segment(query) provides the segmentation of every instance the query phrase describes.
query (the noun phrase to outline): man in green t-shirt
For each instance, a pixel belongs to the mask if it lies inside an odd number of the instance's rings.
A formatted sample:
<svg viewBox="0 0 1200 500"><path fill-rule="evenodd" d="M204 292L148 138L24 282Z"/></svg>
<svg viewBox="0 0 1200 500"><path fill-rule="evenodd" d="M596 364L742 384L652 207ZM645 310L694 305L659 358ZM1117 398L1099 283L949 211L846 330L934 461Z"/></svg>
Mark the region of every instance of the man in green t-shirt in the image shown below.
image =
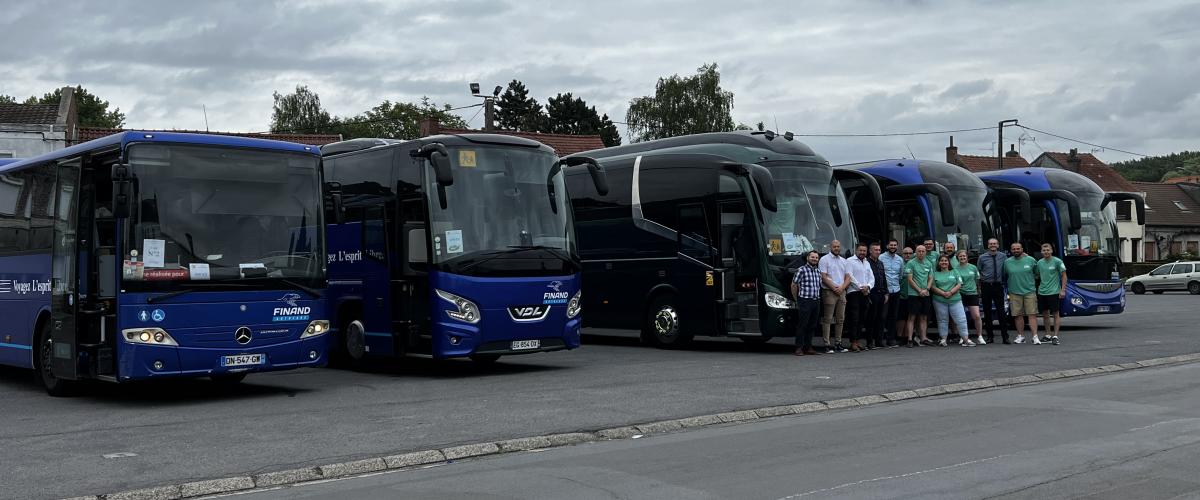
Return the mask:
<svg viewBox="0 0 1200 500"><path fill-rule="evenodd" d="M1040 283L1037 290L1038 300L1038 308L1042 311L1044 329L1047 335L1043 340L1058 346L1061 317L1060 310L1061 301L1065 298L1067 278L1065 263L1060 259L1053 256L1053 245L1044 242L1041 246L1042 258L1037 261L1037 272ZM1053 330L1050 321L1053 315Z"/></svg>
<svg viewBox="0 0 1200 500"><path fill-rule="evenodd" d="M918 345L934 345L927 337L928 318L932 310L932 298L929 290L931 283L931 276L933 269L928 263L926 248L918 245L914 258L908 261L903 268L903 278L908 284L908 295L906 299L908 310L908 321L905 329L909 334L908 348ZM915 338L917 332L919 332L919 338Z"/></svg>
<svg viewBox="0 0 1200 500"><path fill-rule="evenodd" d="M1003 272L1007 278L1009 307L1016 324L1017 336L1014 343L1019 344L1024 342L1023 334L1025 321L1028 320L1033 344L1037 345L1041 343L1037 333L1037 305L1035 281L1035 276L1037 261L1023 252L1023 247L1021 243L1012 243L1011 248L1011 257L1003 263Z"/></svg>

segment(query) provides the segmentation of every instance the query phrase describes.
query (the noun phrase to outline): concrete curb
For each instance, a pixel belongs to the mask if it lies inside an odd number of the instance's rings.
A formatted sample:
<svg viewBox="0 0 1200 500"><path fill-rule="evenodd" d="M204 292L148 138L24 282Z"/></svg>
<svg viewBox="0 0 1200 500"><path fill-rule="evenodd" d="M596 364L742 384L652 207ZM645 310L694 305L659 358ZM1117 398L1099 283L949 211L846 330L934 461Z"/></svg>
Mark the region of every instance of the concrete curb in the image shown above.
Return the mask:
<svg viewBox="0 0 1200 500"><path fill-rule="evenodd" d="M75 497L81 500L174 500L239 492L259 488L277 487L313 481L347 477L389 470L397 470L484 456L494 455L675 432L687 429L740 423L770 418L876 405L928 397L1031 384L1200 361L1200 352L1134 362L964 382L819 402L813 402L740 410L610 428L589 432L562 433L467 444L435 449L246 476L220 478L118 492L104 495Z"/></svg>

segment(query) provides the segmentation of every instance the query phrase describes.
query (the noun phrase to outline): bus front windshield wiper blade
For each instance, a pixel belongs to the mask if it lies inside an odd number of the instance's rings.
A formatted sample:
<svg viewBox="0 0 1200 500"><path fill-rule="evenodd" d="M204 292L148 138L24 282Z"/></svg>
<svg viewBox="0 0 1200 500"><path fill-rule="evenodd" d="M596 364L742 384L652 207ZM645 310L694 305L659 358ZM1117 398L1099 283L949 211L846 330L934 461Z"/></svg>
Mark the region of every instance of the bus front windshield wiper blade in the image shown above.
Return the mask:
<svg viewBox="0 0 1200 500"><path fill-rule="evenodd" d="M160 302L207 287L222 287L226 286L241 287L248 286L243 284L229 283L180 283L187 288L183 288L151 297L147 299L147 303L151 304Z"/></svg>
<svg viewBox="0 0 1200 500"><path fill-rule="evenodd" d="M524 250L544 250L561 259L567 261L572 260L570 256L565 253L562 249L543 245L511 245L507 248L512 249L506 252L509 253L515 253Z"/></svg>
<svg viewBox="0 0 1200 500"><path fill-rule="evenodd" d="M261 277L245 278L241 281L253 281L257 283L261 280L274 280L291 287L296 290L305 292L314 298L320 298L322 296L319 290L302 284L291 279L266 276Z"/></svg>

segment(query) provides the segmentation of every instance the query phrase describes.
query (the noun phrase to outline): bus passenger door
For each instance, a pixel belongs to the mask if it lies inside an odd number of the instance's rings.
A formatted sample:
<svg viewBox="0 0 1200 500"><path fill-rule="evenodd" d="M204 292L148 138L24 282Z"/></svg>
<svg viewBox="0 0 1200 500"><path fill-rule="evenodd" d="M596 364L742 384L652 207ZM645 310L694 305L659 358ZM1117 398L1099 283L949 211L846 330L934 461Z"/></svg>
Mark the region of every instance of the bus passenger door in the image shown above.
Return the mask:
<svg viewBox="0 0 1200 500"><path fill-rule="evenodd" d="M395 318L397 330L403 332L406 344L404 349L423 353L431 352L432 347L427 339L430 332L430 293L427 272L429 268L429 236L428 229L424 221L424 199L417 197L400 201L399 217L396 226L399 230L395 239L398 249L393 290Z"/></svg>
<svg viewBox="0 0 1200 500"><path fill-rule="evenodd" d="M380 204L363 207L362 233L363 265L363 320L366 332L365 340L370 352L376 355L393 355L398 353L393 326L392 294L389 268L390 262L385 204Z"/></svg>
<svg viewBox="0 0 1200 500"><path fill-rule="evenodd" d="M52 254L50 339L53 347L50 356L50 367L57 378L71 380L78 379L77 330L76 318L78 279L77 225L79 220L79 182L82 160L75 158L58 164L55 200L56 213L54 217ZM34 352L41 356L40 345Z"/></svg>
<svg viewBox="0 0 1200 500"><path fill-rule="evenodd" d="M677 240L679 257L675 261L677 267L671 275L678 291L681 305L690 305L688 314L684 315L685 320L695 321L681 327L694 334L709 335L716 333L718 302L721 298L721 292L724 282L732 278L732 273L727 277L722 275L721 270L713 267L715 252L703 204L699 203L688 203L677 206Z"/></svg>

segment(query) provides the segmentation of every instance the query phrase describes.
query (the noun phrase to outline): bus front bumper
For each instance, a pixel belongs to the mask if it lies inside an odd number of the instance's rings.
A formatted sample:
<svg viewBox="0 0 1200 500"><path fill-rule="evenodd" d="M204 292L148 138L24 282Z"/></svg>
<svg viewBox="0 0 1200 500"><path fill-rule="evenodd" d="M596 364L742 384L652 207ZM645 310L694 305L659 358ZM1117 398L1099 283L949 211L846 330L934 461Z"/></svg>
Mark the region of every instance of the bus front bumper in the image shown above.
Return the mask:
<svg viewBox="0 0 1200 500"><path fill-rule="evenodd" d="M241 349L167 346L156 346L128 343L123 345L118 370L119 380L130 380L169 377L197 377L250 372L265 372L307 367L323 366L327 361L329 345L332 335L327 334L314 337ZM242 362L249 358L257 363L238 366L223 366L227 356L241 357Z"/></svg>

